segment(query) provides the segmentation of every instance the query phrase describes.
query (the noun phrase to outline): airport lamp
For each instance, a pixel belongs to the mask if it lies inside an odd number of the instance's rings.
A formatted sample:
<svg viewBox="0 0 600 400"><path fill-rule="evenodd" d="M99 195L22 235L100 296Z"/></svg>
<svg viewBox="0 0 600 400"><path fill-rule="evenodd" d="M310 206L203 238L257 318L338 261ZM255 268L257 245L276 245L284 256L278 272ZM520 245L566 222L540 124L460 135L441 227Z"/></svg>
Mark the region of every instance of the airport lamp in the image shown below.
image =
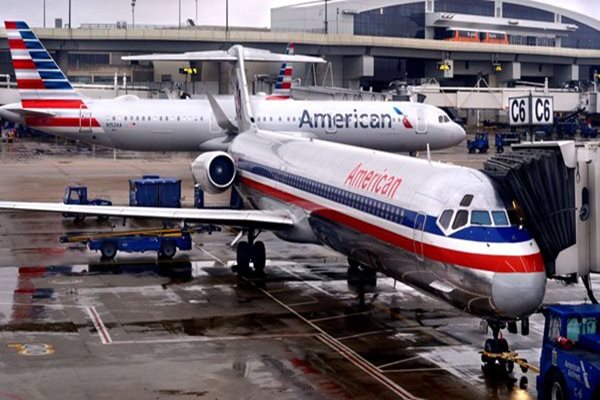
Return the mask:
<svg viewBox="0 0 600 400"><path fill-rule="evenodd" d="M136 0L131 0L132 14L132 28L135 28L135 13L134 11L136 3Z"/></svg>

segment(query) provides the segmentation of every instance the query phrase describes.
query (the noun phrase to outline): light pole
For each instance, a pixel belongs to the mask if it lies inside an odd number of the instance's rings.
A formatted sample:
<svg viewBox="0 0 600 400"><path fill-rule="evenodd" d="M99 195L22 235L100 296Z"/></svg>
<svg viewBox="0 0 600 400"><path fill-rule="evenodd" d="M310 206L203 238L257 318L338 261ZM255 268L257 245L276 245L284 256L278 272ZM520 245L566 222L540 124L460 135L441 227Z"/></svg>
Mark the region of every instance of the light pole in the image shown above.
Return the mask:
<svg viewBox="0 0 600 400"><path fill-rule="evenodd" d="M229 14L228 0L226 0L226 31L228 34L229 28L229 24L228 20Z"/></svg>
<svg viewBox="0 0 600 400"><path fill-rule="evenodd" d="M179 8L178 25L179 29L181 29L181 0L179 0Z"/></svg>
<svg viewBox="0 0 600 400"><path fill-rule="evenodd" d="M132 29L136 28L135 27L135 11L134 11L136 3L136 0L131 0L132 14Z"/></svg>
<svg viewBox="0 0 600 400"><path fill-rule="evenodd" d="M71 0L69 0L68 15L69 25L69 29L72 29L71 18Z"/></svg>
<svg viewBox="0 0 600 400"><path fill-rule="evenodd" d="M198 0L195 0L195 7L196 5L195 14L195 22L197 26L198 23Z"/></svg>
<svg viewBox="0 0 600 400"><path fill-rule="evenodd" d="M44 0L43 3L43 27L46 28L46 0Z"/></svg>

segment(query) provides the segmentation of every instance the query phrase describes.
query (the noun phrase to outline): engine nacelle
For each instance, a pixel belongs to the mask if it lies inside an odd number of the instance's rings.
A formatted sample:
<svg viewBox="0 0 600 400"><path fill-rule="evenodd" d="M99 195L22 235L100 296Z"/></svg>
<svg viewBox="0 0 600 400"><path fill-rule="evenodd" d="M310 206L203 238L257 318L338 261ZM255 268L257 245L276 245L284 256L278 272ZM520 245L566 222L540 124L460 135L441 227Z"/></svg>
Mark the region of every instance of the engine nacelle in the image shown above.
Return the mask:
<svg viewBox="0 0 600 400"><path fill-rule="evenodd" d="M236 169L234 160L228 153L221 151L205 152L197 157L191 165L191 170L195 183L199 185L202 190L208 193L217 194L225 191L233 184L236 174Z"/></svg>

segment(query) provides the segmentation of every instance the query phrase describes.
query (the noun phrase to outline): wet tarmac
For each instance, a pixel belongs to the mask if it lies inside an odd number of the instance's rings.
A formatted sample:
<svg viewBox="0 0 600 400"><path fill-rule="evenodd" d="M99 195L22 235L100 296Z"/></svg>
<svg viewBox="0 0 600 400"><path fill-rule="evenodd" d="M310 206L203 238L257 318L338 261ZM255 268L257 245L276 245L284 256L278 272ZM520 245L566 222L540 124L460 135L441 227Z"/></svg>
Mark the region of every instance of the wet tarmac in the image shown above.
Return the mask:
<svg viewBox="0 0 600 400"><path fill-rule="evenodd" d="M83 245L61 245L57 238L65 233L122 230L122 220L103 222L90 219L78 225L57 215L4 212L0 214L0 399L113 399L128 398L151 399L306 399L377 399L408 398L447 399L535 399L535 374L517 369L509 376L498 376L482 368L478 352L488 335L481 333L479 320L381 275L376 288L366 294L366 305L360 306L355 290L347 285L345 259L322 247L286 244L269 234L262 234L268 253L267 276L239 278L230 270L235 254L229 245L236 235L231 230L194 236L194 249L169 261L157 262L155 254L119 254L114 262L103 262ZM154 173L183 179L185 205L192 205L192 185L188 170L193 154L144 154L118 152L116 161L111 151L69 146L53 141L39 143L21 142L0 147L0 198L4 200L61 201L64 186L77 181L89 185L91 192L107 194L116 204L128 203L128 178ZM529 337L504 333L513 349L536 365L540 348L544 320L539 314L532 317ZM546 302L585 300L584 288L549 282ZM433 158L477 166L485 156L467 156L464 146L435 154ZM128 223L125 228L158 226L153 222Z"/></svg>

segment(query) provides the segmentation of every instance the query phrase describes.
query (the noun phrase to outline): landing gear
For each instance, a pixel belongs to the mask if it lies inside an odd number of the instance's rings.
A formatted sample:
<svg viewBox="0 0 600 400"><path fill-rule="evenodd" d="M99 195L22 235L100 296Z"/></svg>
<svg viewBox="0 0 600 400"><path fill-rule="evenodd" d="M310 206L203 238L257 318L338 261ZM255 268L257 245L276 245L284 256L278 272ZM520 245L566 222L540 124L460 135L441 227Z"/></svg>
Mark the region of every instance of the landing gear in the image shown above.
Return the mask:
<svg viewBox="0 0 600 400"><path fill-rule="evenodd" d="M373 290L377 283L377 275L376 271L361 264L355 260L349 257L348 260L349 267L348 268L347 278L348 286L356 291L359 297L359 306L364 309L365 306L365 292L368 290Z"/></svg>
<svg viewBox="0 0 600 400"><path fill-rule="evenodd" d="M264 243L261 241L254 241L258 235L252 230L248 232L248 241L240 241L237 245L237 252L236 256L237 266L237 273L241 275L246 275L251 272L250 264L252 263L253 268L256 273L263 274L266 263L266 251Z"/></svg>
<svg viewBox="0 0 600 400"><path fill-rule="evenodd" d="M500 331L507 326L504 322L496 321L488 321L489 326L492 330L493 338L487 339L484 345L484 353L500 354L510 352L507 340L501 336ZM484 364L484 367L491 371L498 371L507 374L511 374L514 369L514 361L497 358L489 357L485 354L482 354L481 359Z"/></svg>

